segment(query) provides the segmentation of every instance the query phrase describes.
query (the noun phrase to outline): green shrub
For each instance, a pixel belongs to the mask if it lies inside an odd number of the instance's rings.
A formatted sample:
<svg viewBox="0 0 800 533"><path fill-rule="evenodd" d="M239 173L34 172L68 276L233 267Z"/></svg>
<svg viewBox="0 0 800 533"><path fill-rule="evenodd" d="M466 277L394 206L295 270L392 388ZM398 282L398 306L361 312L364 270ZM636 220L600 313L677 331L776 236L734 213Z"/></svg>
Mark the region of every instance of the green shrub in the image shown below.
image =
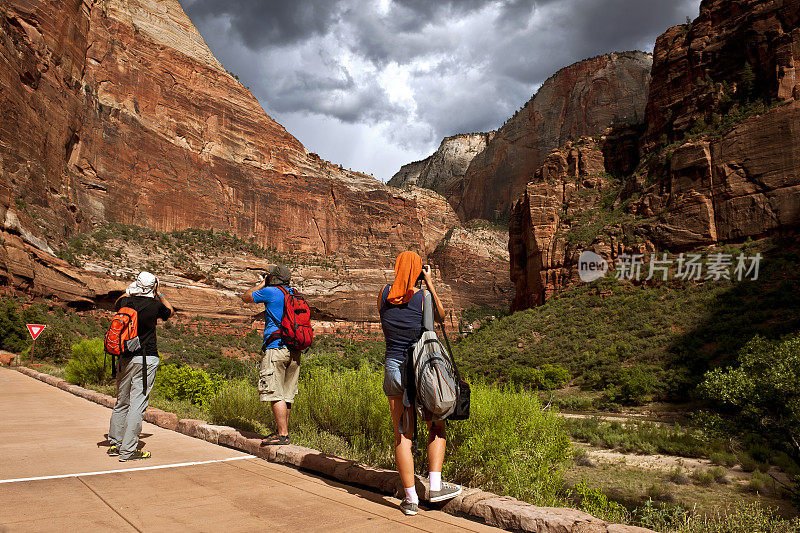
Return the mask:
<svg viewBox="0 0 800 533"><path fill-rule="evenodd" d="M234 380L225 382L217 393L206 403L212 422L216 424L229 426L244 430L256 432L262 432L267 425L271 417L268 403L259 401L258 390L245 380Z"/></svg>
<svg viewBox="0 0 800 533"><path fill-rule="evenodd" d="M712 463L728 467L733 467L736 463L736 457L734 454L725 452L716 452L709 454L709 458Z"/></svg>
<svg viewBox="0 0 800 533"><path fill-rule="evenodd" d="M654 394L658 389L657 380L657 375L652 372L647 371L639 367L621 369L613 386L608 389L604 396L607 401L612 402L630 405L640 405L644 403L652 401Z"/></svg>
<svg viewBox="0 0 800 533"><path fill-rule="evenodd" d="M727 470L721 467L717 466L718 467L713 467L708 470L708 474L712 476L713 480L717 483L726 484L730 481L727 477Z"/></svg>
<svg viewBox="0 0 800 533"><path fill-rule="evenodd" d="M713 474L709 470L701 469L697 469L692 472L691 476L695 483L702 486L709 486L715 479Z"/></svg>
<svg viewBox="0 0 800 533"><path fill-rule="evenodd" d="M51 326L44 329L37 339L34 355L35 362L48 361L59 363L67 359L70 354L70 348L69 337L57 326ZM26 360L30 359L30 352L26 348L27 356Z"/></svg>
<svg viewBox="0 0 800 533"><path fill-rule="evenodd" d="M748 489L753 492L760 493L766 492L767 485L769 481L769 476L759 471L755 471L752 475L748 482Z"/></svg>
<svg viewBox="0 0 800 533"><path fill-rule="evenodd" d="M572 494L572 498L577 501L580 509L598 518L614 523L623 523L630 521L630 515L626 508L617 502L610 501L600 488L589 488L584 479L574 487Z"/></svg>
<svg viewBox="0 0 800 533"><path fill-rule="evenodd" d="M320 365L306 368L300 381L298 399L292 410L292 418L296 424L342 438L364 461L382 466L391 466L393 462L393 431L386 397L382 391L382 373L373 371L366 367L356 370L344 370L336 373Z"/></svg>
<svg viewBox="0 0 800 533"><path fill-rule="evenodd" d="M524 387L535 390L552 390L561 388L568 384L570 380L570 375L568 370L558 365L554 365L548 363L536 368L516 366L511 368L509 372L509 376L512 381Z"/></svg>
<svg viewBox="0 0 800 533"><path fill-rule="evenodd" d="M30 346L31 342L30 336L26 326L27 323L42 323L44 322L36 307L31 306L23 309L16 299L4 297L0 302L0 349L18 353L22 352L25 348Z"/></svg>
<svg viewBox="0 0 800 533"><path fill-rule="evenodd" d="M562 430L562 422L556 413L542 410L536 397L510 386L499 388L473 383L470 420L448 423L448 449L443 474L450 480L499 492L542 504L555 504L563 482L562 474L568 460L569 442ZM292 409L292 423L296 432L304 436L303 443L329 452L343 454L379 466L394 468L393 433L387 399L382 390L382 372L371 370L367 367L336 372L322 366L312 366L305 369L301 379L298 400ZM428 469L424 446L420 446L422 452L414 458L418 473ZM427 442L424 424L420 421L419 442Z"/></svg>
<svg viewBox="0 0 800 533"><path fill-rule="evenodd" d="M649 487L647 492L647 496L654 501L669 502L674 500L674 496L669 488L666 484L660 483L655 483Z"/></svg>
<svg viewBox="0 0 800 533"><path fill-rule="evenodd" d="M745 455L741 455L738 459L739 463L741 467L744 472L752 472L758 469L759 463L755 460L749 456Z"/></svg>
<svg viewBox="0 0 800 533"><path fill-rule="evenodd" d="M451 450L444 472L449 478L468 485L480 485L488 490L511 495L517 498L545 505L556 504L556 495L563 483L562 478L569 452L569 441L563 430L563 420L553 410L543 410L536 396L509 386L503 388L473 384L472 390L470 420L448 424L448 445Z"/></svg>
<svg viewBox="0 0 800 533"><path fill-rule="evenodd" d="M674 467L668 474L667 479L673 483L680 485L685 485L690 483L689 477L682 468L678 467Z"/></svg>
<svg viewBox="0 0 800 533"><path fill-rule="evenodd" d="M187 400L196 405L203 405L220 390L223 381L216 376L210 375L203 370L190 367L186 365L181 366L169 363L160 366L157 372L154 387L154 392L169 401Z"/></svg>
<svg viewBox="0 0 800 533"><path fill-rule="evenodd" d="M102 339L96 338L81 341L72 345L71 350L72 355L64 371L64 379L72 383L80 385L93 384L104 384L111 381L111 361L109 357L106 365L106 356Z"/></svg>

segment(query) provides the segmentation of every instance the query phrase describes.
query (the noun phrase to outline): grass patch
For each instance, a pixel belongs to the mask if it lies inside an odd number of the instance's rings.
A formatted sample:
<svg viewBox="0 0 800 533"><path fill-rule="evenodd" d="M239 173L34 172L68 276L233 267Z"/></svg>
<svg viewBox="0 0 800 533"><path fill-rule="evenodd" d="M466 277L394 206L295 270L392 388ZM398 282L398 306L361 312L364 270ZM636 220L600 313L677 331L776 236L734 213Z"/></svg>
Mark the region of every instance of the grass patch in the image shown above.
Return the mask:
<svg viewBox="0 0 800 533"><path fill-rule="evenodd" d="M627 453L660 454L674 455L684 457L709 457L712 453L719 457L724 456L731 459L735 457L726 440L710 435L701 429L638 421L611 421L593 418L570 418L565 421L565 428L571 438L598 447L614 449Z"/></svg>

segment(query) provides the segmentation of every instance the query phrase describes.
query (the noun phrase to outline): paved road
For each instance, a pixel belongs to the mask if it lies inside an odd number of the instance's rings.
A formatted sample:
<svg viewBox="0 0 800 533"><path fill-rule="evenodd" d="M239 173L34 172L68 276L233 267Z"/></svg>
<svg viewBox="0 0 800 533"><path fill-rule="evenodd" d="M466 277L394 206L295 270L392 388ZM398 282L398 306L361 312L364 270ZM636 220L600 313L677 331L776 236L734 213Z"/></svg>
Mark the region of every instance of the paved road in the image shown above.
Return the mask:
<svg viewBox="0 0 800 533"><path fill-rule="evenodd" d="M142 438L153 455L151 460L121 463L105 454L106 448L101 446L107 429L110 410L12 370L0 367L0 532L25 531L173 531L331 531L499 531L486 526L437 511L423 511L416 517L405 517L398 509L398 500L348 486L145 423Z"/></svg>

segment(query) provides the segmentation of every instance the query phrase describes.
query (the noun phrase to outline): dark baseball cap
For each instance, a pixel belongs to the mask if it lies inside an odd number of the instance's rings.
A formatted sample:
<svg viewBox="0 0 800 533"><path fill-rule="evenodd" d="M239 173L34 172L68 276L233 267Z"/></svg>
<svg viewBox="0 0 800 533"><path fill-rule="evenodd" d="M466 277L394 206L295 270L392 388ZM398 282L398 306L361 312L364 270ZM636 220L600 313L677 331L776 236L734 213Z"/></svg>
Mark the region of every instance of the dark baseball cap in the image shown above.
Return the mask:
<svg viewBox="0 0 800 533"><path fill-rule="evenodd" d="M291 272L286 266L279 264L269 266L267 271L269 276L269 285L289 285L291 278Z"/></svg>

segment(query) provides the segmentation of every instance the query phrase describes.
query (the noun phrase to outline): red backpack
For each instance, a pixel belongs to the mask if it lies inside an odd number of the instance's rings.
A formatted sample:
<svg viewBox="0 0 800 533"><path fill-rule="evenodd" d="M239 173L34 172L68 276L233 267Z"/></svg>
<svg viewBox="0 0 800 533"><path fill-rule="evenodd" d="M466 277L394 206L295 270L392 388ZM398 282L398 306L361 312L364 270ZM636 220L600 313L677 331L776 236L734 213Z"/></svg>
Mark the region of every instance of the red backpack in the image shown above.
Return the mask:
<svg viewBox="0 0 800 533"><path fill-rule="evenodd" d="M277 286L284 293L284 301L283 316L279 324L267 308L267 313L279 329L272 333L264 342L264 348L278 338L291 350L301 351L306 349L311 345L313 337L313 329L311 325L311 313L310 308L304 297L295 291L290 292L284 286Z"/></svg>

